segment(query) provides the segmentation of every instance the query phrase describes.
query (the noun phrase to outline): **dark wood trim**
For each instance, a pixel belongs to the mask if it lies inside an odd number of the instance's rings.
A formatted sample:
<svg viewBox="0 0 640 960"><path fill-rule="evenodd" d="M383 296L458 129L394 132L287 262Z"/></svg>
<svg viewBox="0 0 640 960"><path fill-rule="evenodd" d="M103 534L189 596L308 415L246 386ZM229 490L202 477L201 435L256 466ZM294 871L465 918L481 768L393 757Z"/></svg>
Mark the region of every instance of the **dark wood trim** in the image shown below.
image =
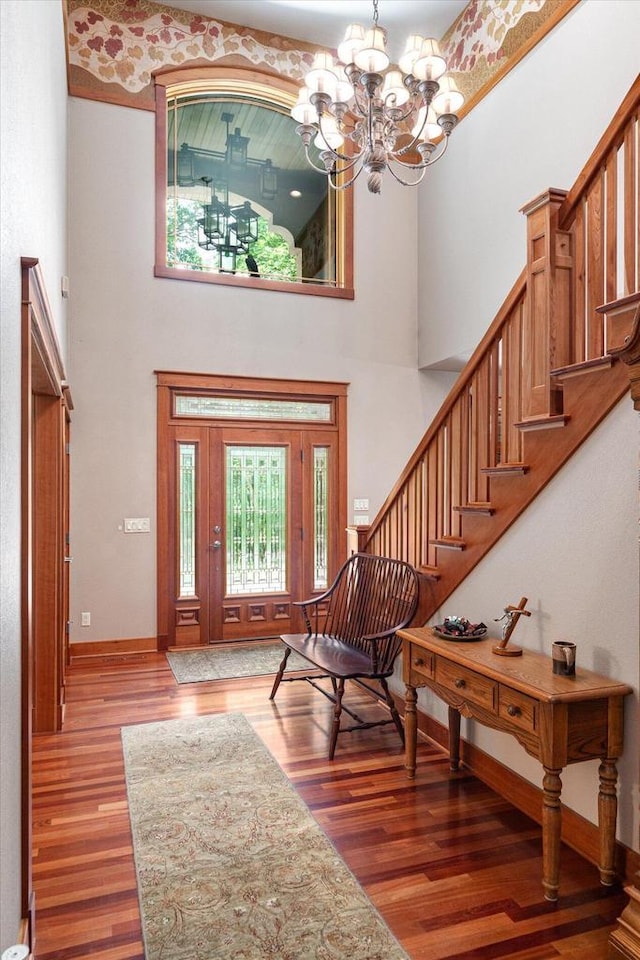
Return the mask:
<svg viewBox="0 0 640 960"><path fill-rule="evenodd" d="M26 257L21 259L21 372L22 378L21 401L21 688L22 699L21 718L22 745L21 768L21 851L22 855L21 904L24 932L31 950L35 942L35 903L32 868L32 747L34 729L58 730L61 722L63 697L65 580L63 574L64 532L67 475L63 468L66 417L70 408L70 395L43 275L37 258Z"/></svg>
<svg viewBox="0 0 640 960"><path fill-rule="evenodd" d="M262 278L238 275L208 273L203 271L172 268L157 261L154 270L154 277L169 279L244 288L250 288L283 293L351 300L355 299L355 292L353 288L324 285L320 282L311 281L307 283L270 280ZM162 247L162 236L158 242Z"/></svg>
<svg viewBox="0 0 640 960"><path fill-rule="evenodd" d="M118 639L110 640L75 642L69 644L69 653L71 661L93 657L104 657L121 656L129 654L157 652L158 648L157 638L153 637L142 638Z"/></svg>
<svg viewBox="0 0 640 960"><path fill-rule="evenodd" d="M174 447L176 441L200 444L201 454L199 459L200 491L208 481L210 492L215 492L222 481L216 474L216 458L212 455L213 445L234 434L261 437L253 442L263 443L267 434L277 443L289 441L310 453L313 445L333 446L335 459L331 466L335 495L331 499L330 531L345 529L347 520L347 383L302 381L210 374L155 371L157 382L157 634L159 650L208 642L211 635L226 642L241 638L234 634L235 620L217 624L210 617L223 614L222 608L208 606L209 594L222 595L220 584L202 589L196 584L197 597L187 599L186 606L199 610L193 623L181 632L180 643L176 635L176 608L182 606L177 599L174 540L176 527ZM331 422L240 420L173 416L173 394L187 392L203 395L249 397L292 400L297 399L325 401L334 405ZM292 465L292 487L289 493L290 516L301 529L310 521L308 501L312 494L310 483L296 489L310 468L300 469L300 462ZM199 492L200 507L197 511L201 551L210 540L208 527L221 521L205 522L214 500ZM330 582L346 556L346 543L343 538L330 536L329 577ZM303 589L306 573L290 569L291 600L310 595L312 588ZM301 542L300 549L309 554L311 542ZM242 618L236 622L240 631L247 623ZM200 554L198 568L204 571L204 561Z"/></svg>
<svg viewBox="0 0 640 960"><path fill-rule="evenodd" d="M263 396L286 394L287 399L298 396L324 399L335 396L346 397L349 384L343 381L290 380L278 378L238 376L231 374L214 374L160 370L155 370L158 387L167 386L179 389L191 389L199 391L239 393L258 393Z"/></svg>

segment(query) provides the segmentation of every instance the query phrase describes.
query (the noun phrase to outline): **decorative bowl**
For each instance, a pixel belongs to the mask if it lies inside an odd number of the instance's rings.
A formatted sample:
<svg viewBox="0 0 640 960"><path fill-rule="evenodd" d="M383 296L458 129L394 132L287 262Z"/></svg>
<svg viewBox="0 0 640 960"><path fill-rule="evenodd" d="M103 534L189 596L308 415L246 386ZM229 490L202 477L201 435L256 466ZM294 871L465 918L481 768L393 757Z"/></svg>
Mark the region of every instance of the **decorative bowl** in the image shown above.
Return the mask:
<svg viewBox="0 0 640 960"><path fill-rule="evenodd" d="M441 638L449 640L466 642L479 640L485 637L487 633L487 626L483 623L471 623L467 618L453 617L447 617L442 624L435 625L433 628L435 634Z"/></svg>

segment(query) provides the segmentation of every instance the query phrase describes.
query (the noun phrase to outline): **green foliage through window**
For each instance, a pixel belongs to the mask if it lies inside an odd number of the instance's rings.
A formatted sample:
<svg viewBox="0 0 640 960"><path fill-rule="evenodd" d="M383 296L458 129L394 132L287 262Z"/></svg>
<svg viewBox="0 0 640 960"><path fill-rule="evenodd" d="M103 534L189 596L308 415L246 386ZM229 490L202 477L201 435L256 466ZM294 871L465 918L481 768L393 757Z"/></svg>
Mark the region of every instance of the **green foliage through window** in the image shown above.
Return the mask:
<svg viewBox="0 0 640 960"><path fill-rule="evenodd" d="M202 205L195 201L176 198L167 201L167 261L169 265L196 270L213 270L217 269L218 255L216 251L207 251L199 247L197 242L198 230L197 220L202 214ZM261 216L258 223L258 239L250 245L249 252L256 262L260 276L271 279L296 280L298 273L296 256L291 253L286 239L280 234L269 230L269 223ZM249 269L244 262L245 258L240 254L238 258L238 273L250 273Z"/></svg>

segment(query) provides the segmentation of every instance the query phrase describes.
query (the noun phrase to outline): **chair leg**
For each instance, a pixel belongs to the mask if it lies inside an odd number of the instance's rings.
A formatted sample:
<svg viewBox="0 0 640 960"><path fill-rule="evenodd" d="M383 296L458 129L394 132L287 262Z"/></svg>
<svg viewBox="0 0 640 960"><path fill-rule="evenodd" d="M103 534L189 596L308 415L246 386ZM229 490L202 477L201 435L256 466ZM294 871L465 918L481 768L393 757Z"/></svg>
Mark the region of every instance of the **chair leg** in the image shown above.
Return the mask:
<svg viewBox="0 0 640 960"><path fill-rule="evenodd" d="M286 664L292 650L287 646L285 646L285 650L283 658L280 665L279 670L275 678L271 693L269 699L272 700L274 699L279 686L286 668Z"/></svg>
<svg viewBox="0 0 640 960"><path fill-rule="evenodd" d="M404 728L399 714L392 696L390 692L385 678L380 678L380 683L384 692L387 705L388 706L393 720L400 736L403 746L405 742Z"/></svg>
<svg viewBox="0 0 640 960"><path fill-rule="evenodd" d="M335 699L334 716L330 738L329 753L329 760L333 760L338 736L340 729L340 721L342 709L342 700L344 692L344 687L345 681L341 678L335 688Z"/></svg>

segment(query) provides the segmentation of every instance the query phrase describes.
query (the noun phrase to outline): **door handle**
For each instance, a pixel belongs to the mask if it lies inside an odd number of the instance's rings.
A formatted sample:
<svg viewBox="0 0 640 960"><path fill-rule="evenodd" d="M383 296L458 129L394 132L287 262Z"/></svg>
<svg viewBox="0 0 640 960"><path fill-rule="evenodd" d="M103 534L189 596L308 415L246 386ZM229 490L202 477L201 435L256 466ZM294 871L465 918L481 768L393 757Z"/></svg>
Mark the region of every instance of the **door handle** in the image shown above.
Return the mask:
<svg viewBox="0 0 640 960"><path fill-rule="evenodd" d="M219 540L215 540L210 545L211 548L215 549L219 549L221 546L221 541Z"/></svg>
<svg viewBox="0 0 640 960"><path fill-rule="evenodd" d="M65 556L64 558L64 562L67 563L72 563L73 561L73 557L69 556Z"/></svg>

